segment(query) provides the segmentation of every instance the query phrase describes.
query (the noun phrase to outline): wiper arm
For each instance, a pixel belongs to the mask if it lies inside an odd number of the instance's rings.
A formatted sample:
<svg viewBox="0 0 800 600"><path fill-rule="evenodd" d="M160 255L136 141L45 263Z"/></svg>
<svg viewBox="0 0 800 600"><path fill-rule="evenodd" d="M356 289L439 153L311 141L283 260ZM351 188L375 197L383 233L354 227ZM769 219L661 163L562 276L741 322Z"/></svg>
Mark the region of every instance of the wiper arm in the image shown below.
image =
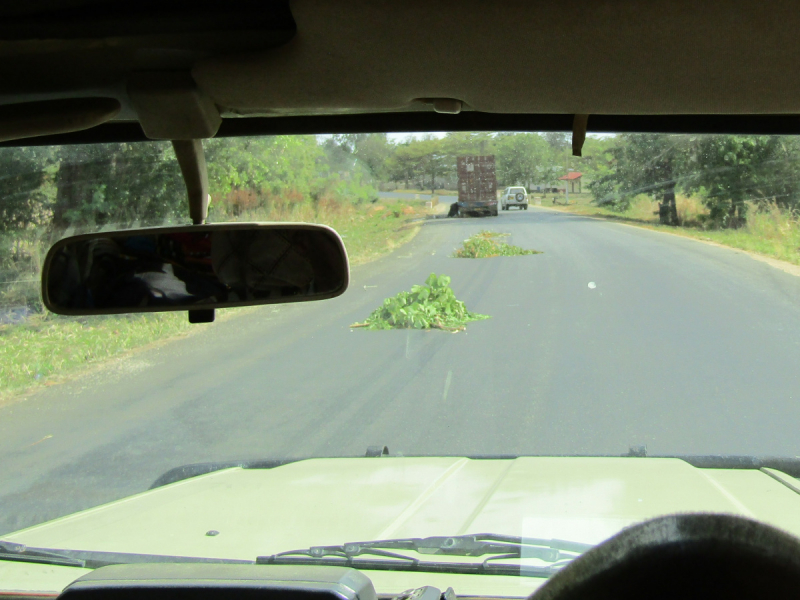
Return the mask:
<svg viewBox="0 0 800 600"><path fill-rule="evenodd" d="M59 566L66 566L93 569L116 564L151 563L199 563L222 564L253 564L252 560L207 558L202 557L159 555L82 550L40 548L34 548L21 544L0 540L0 561L26 562Z"/></svg>
<svg viewBox="0 0 800 600"><path fill-rule="evenodd" d="M578 555L590 549L592 545L562 540L531 538L493 534L475 534L447 537L410 538L348 543L338 546L318 546L256 558L256 564L325 564L377 570L410 570L434 572L498 574L538 577L548 577ZM423 561L393 551L403 551L426 555L478 557L489 556L480 563L464 563ZM498 559L535 558L552 564L546 566L536 566L492 563ZM379 558L361 558L366 555Z"/></svg>
<svg viewBox="0 0 800 600"><path fill-rule="evenodd" d="M0 560L6 560L20 562L29 562L59 566L66 566L83 568L87 565L84 560L73 558L57 553L36 549L28 549L26 545L8 542L0 542Z"/></svg>

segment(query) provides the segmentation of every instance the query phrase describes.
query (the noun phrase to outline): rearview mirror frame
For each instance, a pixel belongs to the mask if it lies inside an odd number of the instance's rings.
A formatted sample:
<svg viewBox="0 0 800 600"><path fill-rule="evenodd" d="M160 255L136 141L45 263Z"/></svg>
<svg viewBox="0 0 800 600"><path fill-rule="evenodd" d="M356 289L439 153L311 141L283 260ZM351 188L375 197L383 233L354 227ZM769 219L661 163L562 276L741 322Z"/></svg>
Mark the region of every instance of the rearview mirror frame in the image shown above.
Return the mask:
<svg viewBox="0 0 800 600"><path fill-rule="evenodd" d="M343 294L348 289L350 278L350 267L346 249L340 235L332 228L325 225L289 222L274 223L270 222L244 222L240 223L219 223L196 225L157 227L138 229L126 229L77 235L64 238L55 243L47 253L41 272L41 292L44 306L53 313L70 316L129 314L161 312L182 312L211 309L305 302L329 299ZM306 296L284 296L253 300L238 300L234 302L216 302L195 304L190 307L162 305L154 306L139 306L132 310L128 308L110 308L74 309L54 304L50 297L48 286L49 276L54 259L65 246L96 239L182 233L197 233L234 230L238 229L250 230L263 228L265 230L309 230L326 234L339 253L344 265L341 285L332 291Z"/></svg>

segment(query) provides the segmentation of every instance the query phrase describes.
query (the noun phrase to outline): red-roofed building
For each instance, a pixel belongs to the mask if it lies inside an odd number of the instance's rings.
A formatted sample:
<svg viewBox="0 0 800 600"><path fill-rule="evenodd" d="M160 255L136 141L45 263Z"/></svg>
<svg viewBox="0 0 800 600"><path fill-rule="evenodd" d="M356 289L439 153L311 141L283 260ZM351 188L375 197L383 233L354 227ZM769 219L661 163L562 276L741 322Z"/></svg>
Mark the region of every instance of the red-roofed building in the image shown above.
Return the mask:
<svg viewBox="0 0 800 600"><path fill-rule="evenodd" d="M581 182L582 172L572 171L563 176L557 179L565 181L565 185L570 186L569 192L576 193L576 186L577 188L577 193L581 193Z"/></svg>

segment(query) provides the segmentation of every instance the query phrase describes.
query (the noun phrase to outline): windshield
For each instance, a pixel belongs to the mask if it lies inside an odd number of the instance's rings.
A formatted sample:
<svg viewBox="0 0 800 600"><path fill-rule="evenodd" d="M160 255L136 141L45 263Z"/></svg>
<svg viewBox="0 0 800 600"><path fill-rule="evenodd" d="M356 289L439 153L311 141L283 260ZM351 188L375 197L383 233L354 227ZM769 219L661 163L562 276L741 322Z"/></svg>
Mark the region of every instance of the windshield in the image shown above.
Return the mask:
<svg viewBox="0 0 800 600"><path fill-rule="evenodd" d="M43 309L39 281L44 254L57 239L83 232L190 223L184 184L171 144L163 142L0 148L0 536L154 489L165 494L144 496L136 517L104 520L127 529L111 538L82 538L99 527L79 519L57 536L39 528L27 543L36 547L246 559L347 542L487 534L596 544L630 523L664 511L741 509L694 490L689 471L652 457L687 457L681 465L727 469L726 458L795 460L797 447L800 305L800 139L788 136L622 134L589 136L577 158L565 133L458 132L437 134L365 134L212 139L204 141L210 186L209 222L290 221L328 224L342 236L351 264L351 287L339 298L315 302L218 310L214 323L190 324L185 312L81 317L58 316ZM203 543L181 545L174 514L153 512L167 508L205 516L185 529ZM616 469L622 456L635 456L624 469L666 465L650 481ZM233 514L257 514L248 526L233 525ZM524 202L508 203L503 194L529 193ZM609 457L598 463L563 457ZM274 510L257 515L266 497ZM248 543L229 541L235 529Z"/></svg>

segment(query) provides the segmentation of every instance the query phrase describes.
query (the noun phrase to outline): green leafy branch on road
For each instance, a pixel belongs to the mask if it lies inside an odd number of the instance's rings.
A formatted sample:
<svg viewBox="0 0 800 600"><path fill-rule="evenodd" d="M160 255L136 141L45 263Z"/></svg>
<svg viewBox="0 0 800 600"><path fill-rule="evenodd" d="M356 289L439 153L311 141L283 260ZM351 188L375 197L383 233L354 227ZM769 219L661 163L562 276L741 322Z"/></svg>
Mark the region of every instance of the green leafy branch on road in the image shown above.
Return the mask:
<svg viewBox="0 0 800 600"><path fill-rule="evenodd" d="M481 231L464 241L462 247L455 250L452 256L458 258L489 258L501 256L516 256L538 254L542 252L534 250L530 250L498 241L496 238L507 237L509 234L490 231Z"/></svg>
<svg viewBox="0 0 800 600"><path fill-rule="evenodd" d="M354 323L351 327L362 327L375 330L400 329L439 329L454 333L464 330L467 322L490 318L489 316L469 312L463 302L458 300L450 287L451 277L444 275L437 275L432 273L426 280L424 285L413 285L410 292L402 292L393 297L389 298L362 323Z"/></svg>

